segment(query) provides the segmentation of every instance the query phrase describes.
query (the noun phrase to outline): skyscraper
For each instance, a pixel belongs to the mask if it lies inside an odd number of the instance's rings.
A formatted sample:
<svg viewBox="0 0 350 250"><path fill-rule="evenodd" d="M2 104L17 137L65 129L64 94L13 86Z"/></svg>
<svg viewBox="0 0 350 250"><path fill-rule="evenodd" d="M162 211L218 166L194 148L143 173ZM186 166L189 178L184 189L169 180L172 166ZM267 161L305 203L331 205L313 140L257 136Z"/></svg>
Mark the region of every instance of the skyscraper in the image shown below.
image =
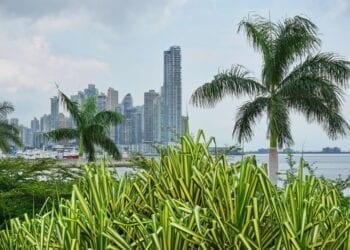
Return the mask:
<svg viewBox="0 0 350 250"><path fill-rule="evenodd" d="M84 89L84 94L85 98L97 97L98 93L98 91L95 86L94 84L88 84L88 88L86 89Z"/></svg>
<svg viewBox="0 0 350 250"><path fill-rule="evenodd" d="M131 118L131 144L138 144L142 143L142 126L143 106L137 106L132 109Z"/></svg>
<svg viewBox="0 0 350 250"><path fill-rule="evenodd" d="M107 97L104 93L100 93L99 95L98 93L97 100L97 111L100 112L106 110L107 98Z"/></svg>
<svg viewBox="0 0 350 250"><path fill-rule="evenodd" d="M110 87L107 92L107 100L106 109L110 111L116 111L116 109L118 102L118 91ZM116 134L116 129L114 125L111 125L110 128L109 135L111 140L115 143L117 143Z"/></svg>
<svg viewBox="0 0 350 250"><path fill-rule="evenodd" d="M182 128L182 104L181 69L181 48L178 46L172 46L168 50L164 51L164 72L163 97L163 106L164 108L162 116L162 142L166 143L179 141L177 136L181 134Z"/></svg>
<svg viewBox="0 0 350 250"><path fill-rule="evenodd" d="M153 136L154 130L154 122L153 124L154 116L154 107L153 109L155 99L160 95L153 90L149 90L149 92L145 92L144 95L144 142L146 143L150 143L154 142L154 134Z"/></svg>
<svg viewBox="0 0 350 250"><path fill-rule="evenodd" d="M50 130L54 130L58 128L59 112L59 100L57 96L55 96L51 98L51 108L50 125Z"/></svg>
<svg viewBox="0 0 350 250"><path fill-rule="evenodd" d="M31 122L31 128L33 132L36 132L40 130L40 125L39 121L35 116L34 118Z"/></svg>

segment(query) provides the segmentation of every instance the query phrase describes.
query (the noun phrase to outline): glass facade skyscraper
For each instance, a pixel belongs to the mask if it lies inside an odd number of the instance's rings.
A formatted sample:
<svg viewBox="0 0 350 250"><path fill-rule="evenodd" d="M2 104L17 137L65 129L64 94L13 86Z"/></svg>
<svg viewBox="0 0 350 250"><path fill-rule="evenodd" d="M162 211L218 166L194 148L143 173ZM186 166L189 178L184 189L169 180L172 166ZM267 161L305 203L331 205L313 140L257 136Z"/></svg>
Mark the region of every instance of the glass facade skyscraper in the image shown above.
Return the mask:
<svg viewBox="0 0 350 250"><path fill-rule="evenodd" d="M56 96L55 96L50 99L51 101L51 108L50 125L50 130L54 130L58 128L59 114L59 98Z"/></svg>
<svg viewBox="0 0 350 250"><path fill-rule="evenodd" d="M181 134L182 128L182 92L181 69L181 48L178 46L172 46L168 50L164 51L164 78L163 89L162 93L163 103L162 126L162 142L165 143L173 142L177 142Z"/></svg>

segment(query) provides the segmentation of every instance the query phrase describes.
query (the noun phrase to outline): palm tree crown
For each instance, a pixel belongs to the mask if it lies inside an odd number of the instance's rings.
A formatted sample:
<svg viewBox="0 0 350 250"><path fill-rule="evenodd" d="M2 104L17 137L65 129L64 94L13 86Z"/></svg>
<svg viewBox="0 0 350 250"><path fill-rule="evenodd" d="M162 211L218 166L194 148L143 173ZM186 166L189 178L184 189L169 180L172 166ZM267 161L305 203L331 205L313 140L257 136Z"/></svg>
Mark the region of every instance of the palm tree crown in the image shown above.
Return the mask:
<svg viewBox="0 0 350 250"><path fill-rule="evenodd" d="M261 52L263 63L260 81L250 76L250 72L242 66L237 65L226 71L217 74L211 82L207 83L196 89L191 98L192 104L202 107L211 107L228 95L240 96L245 95L251 97L253 101L248 101L238 108L233 134L240 142L252 140L253 132L253 127L259 118L266 112L268 120L268 135L270 142L270 155L269 174L274 183L277 178L277 147L289 146L293 144L293 140L290 129L290 123L289 110L294 110L305 115L307 121L320 123L330 138L335 139L339 136L345 136L350 127L341 114L341 108L344 96L344 90L347 86L350 73L349 62L332 53L324 53L318 52L321 42L317 35L318 27L308 19L300 16L285 19L281 22L275 23L259 16L244 19L239 23L238 32L244 32L256 51Z"/></svg>
<svg viewBox="0 0 350 250"><path fill-rule="evenodd" d="M6 119L6 115L14 111L14 108L12 104L8 102L2 102L4 103L0 103L0 150L4 152L5 153L9 153L11 149L11 146L14 145L20 146L21 142L19 137L19 133L18 129L14 126L8 123Z"/></svg>
<svg viewBox="0 0 350 250"><path fill-rule="evenodd" d="M116 159L120 159L121 155L114 142L109 138L108 133L109 126L112 124L118 124L122 122L122 115L116 112L110 111L105 111L97 112L96 101L94 98L88 98L80 108L77 103L69 99L66 95L59 91L60 100L70 114L74 121L76 128L60 128L46 134L47 136L57 140L66 139L78 139L80 144L79 151L81 157L84 151L87 153L89 161L95 161L95 145L99 146L114 157Z"/></svg>

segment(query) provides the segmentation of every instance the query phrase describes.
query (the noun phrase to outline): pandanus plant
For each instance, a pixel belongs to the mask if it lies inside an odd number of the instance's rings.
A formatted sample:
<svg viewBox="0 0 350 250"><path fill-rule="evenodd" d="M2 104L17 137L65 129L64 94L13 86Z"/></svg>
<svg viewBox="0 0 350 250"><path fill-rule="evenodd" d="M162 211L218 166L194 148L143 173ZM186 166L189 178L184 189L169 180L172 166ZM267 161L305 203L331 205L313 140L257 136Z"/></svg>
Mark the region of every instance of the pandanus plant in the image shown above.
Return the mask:
<svg viewBox="0 0 350 250"><path fill-rule="evenodd" d="M349 125L342 116L341 109L344 96L344 90L348 85L348 81L350 74L350 62L332 53L323 53L319 52L321 41L318 36L318 27L308 19L300 16L296 16L276 23L261 17L245 18L239 23L238 32L244 32L256 51L261 53L263 62L260 80L252 77L249 71L242 66L237 65L216 75L213 80L201 86L195 90L190 100L195 106L206 107L212 107L226 96L231 95L236 97L249 96L251 100L239 107L232 134L241 142L251 140L253 136L253 127L263 115L267 114L267 133L270 147L269 156L269 175L272 182L277 184L278 160L278 147L289 146L293 144L291 129L290 111L296 111L304 115L308 122L316 122L320 124L332 140L340 136L345 136L349 130Z"/></svg>

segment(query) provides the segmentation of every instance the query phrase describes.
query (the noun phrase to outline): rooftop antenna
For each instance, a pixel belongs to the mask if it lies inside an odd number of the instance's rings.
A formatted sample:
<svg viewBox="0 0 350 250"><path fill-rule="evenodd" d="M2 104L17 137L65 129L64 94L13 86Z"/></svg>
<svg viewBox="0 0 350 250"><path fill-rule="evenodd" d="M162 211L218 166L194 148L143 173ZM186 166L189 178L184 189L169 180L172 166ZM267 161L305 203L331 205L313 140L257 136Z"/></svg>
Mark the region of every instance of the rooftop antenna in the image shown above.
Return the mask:
<svg viewBox="0 0 350 250"><path fill-rule="evenodd" d="M59 90L59 86L56 82L54 83L57 89L58 90Z"/></svg>

